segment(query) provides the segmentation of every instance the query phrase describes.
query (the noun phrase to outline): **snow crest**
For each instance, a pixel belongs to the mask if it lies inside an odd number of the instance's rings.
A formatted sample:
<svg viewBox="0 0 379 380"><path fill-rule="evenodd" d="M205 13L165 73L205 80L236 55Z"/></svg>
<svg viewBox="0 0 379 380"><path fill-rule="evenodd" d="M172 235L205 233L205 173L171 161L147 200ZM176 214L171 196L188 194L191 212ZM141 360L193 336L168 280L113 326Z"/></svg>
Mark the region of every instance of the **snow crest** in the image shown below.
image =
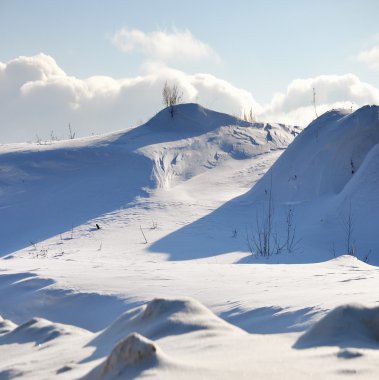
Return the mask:
<svg viewBox="0 0 379 380"><path fill-rule="evenodd" d="M360 347L379 348L379 307L373 308L368 308L358 304L348 304L337 307L331 311L300 337L294 346L296 348L307 348L321 346Z"/></svg>
<svg viewBox="0 0 379 380"><path fill-rule="evenodd" d="M187 297L169 299L157 298L142 306L126 312L120 316L117 320L101 333L93 340L93 344L98 345L112 345L117 342L120 338L135 332L154 340L170 335L176 335L199 331L202 331L207 334L211 332L224 334L232 332L243 333L243 331L218 317L198 301Z"/></svg>
<svg viewBox="0 0 379 380"><path fill-rule="evenodd" d="M273 191L278 201L297 202L313 199L327 195L339 194L359 170L367 155L374 146L379 143L379 106L366 106L351 114L344 111L333 110L321 116L308 126L294 141L257 185L250 191L254 197L263 197L272 180Z"/></svg>
<svg viewBox="0 0 379 380"><path fill-rule="evenodd" d="M132 333L124 339L119 342L114 348L103 364L91 371L84 379L101 380L116 378L122 375L129 367L141 365L146 365L148 361L156 360L158 348L153 342L142 336L136 333Z"/></svg>

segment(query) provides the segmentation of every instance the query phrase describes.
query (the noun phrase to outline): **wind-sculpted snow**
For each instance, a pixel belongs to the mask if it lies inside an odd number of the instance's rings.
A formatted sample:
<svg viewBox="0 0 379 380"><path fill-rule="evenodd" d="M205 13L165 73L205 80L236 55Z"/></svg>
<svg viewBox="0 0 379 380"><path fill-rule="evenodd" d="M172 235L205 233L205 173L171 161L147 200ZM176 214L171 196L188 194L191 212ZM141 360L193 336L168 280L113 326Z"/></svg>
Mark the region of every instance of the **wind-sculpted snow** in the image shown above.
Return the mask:
<svg viewBox="0 0 379 380"><path fill-rule="evenodd" d="M236 333L241 333L243 331L227 323L218 317L197 301L191 298L171 299L161 299L157 298L142 306L131 310L122 315L112 324L95 338L92 344L102 346L104 343L115 342L119 339L120 335L128 335L135 332L154 340L170 335L176 335L189 333L195 331L204 331L204 334L229 332Z"/></svg>
<svg viewBox="0 0 379 380"><path fill-rule="evenodd" d="M175 352L169 356L154 342L167 338L179 340L192 340L196 335L196 339L212 342L223 337L238 337L247 335L243 331L229 324L216 316L196 300L189 298L182 298L164 299L155 299L144 305L125 313L93 340L89 342L88 346L97 346L97 351L88 359L99 357L103 353L111 350L105 361L87 375L84 379L88 380L97 379L114 379L121 375L132 379L136 374L151 369L159 370L160 368L175 367L177 372L183 365L180 360L175 359Z"/></svg>
<svg viewBox="0 0 379 380"><path fill-rule="evenodd" d="M341 306L330 312L303 335L298 334L249 334L221 320L196 300L188 298L156 299L123 315L102 332L96 334L71 326L57 324L43 319L34 319L0 336L0 375L5 378L48 379L58 377L64 379L103 380L150 378L174 380L203 378L215 380L263 378L278 379L285 373L298 380L307 379L340 378L341 372L349 369L361 374L366 379L374 379L377 374L375 369L379 355L378 328L378 308L372 309L354 305ZM142 331L155 338L144 336ZM158 327L164 328L160 333Z"/></svg>
<svg viewBox="0 0 379 380"><path fill-rule="evenodd" d="M72 326L57 324L41 318L35 318L17 327L10 322L6 322L8 327L0 336L0 353L16 345L29 347L30 342L43 365L34 368L34 372L28 374L29 367L24 362L28 355L27 351L17 359L11 361L17 369L15 374L27 377L31 375L41 378L48 378L51 373L66 375L70 378L77 378L77 374L87 370L88 374L82 378L87 380L98 379L134 378L139 374L149 369L160 370L160 366L165 370L175 368L174 379L185 365L181 359L176 359L175 350L170 349L171 355L166 355L155 341L160 341L165 338L194 342L200 339L202 342L200 346L213 344L224 337L235 338L247 337L246 333L219 318L196 300L188 298L156 299L121 316L105 330L97 334ZM0 373L11 373L0 364ZM61 355L68 349L68 355ZM154 341L144 336L154 337ZM50 363L44 360L49 357ZM71 355L76 353L76 359ZM98 359L102 359L100 365ZM194 376L189 374L187 378Z"/></svg>
<svg viewBox="0 0 379 380"><path fill-rule="evenodd" d="M28 342L32 342L37 346L46 343L63 336L74 335L72 336L83 335L87 337L88 331L76 327L54 323L51 322L42 318L34 318L21 325L14 328L7 332L7 334L0 337L0 345L15 343L21 344Z"/></svg>
<svg viewBox="0 0 379 380"><path fill-rule="evenodd" d="M132 333L118 343L113 349L105 361L100 366L96 368L83 378L83 380L102 380L119 378L121 376L128 377L128 371L133 370L133 367L142 367L141 369L157 366L159 356L161 356L160 349L151 341L136 333Z"/></svg>
<svg viewBox="0 0 379 380"><path fill-rule="evenodd" d="M0 315L0 336L9 332L13 330L18 326L12 322L6 319L3 319Z"/></svg>
<svg viewBox="0 0 379 380"><path fill-rule="evenodd" d="M294 347L297 348L307 348L321 346L360 347L366 347L379 349L379 307L373 308L368 308L358 304L349 304L338 307L331 311L319 321L308 331L299 338Z"/></svg>

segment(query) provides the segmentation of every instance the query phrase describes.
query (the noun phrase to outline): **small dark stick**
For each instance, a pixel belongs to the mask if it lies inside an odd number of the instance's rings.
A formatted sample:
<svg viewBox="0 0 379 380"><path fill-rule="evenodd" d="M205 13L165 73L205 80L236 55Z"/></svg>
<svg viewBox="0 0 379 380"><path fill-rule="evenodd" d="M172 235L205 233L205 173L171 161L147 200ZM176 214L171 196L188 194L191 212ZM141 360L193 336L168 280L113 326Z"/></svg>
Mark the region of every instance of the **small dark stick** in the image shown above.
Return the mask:
<svg viewBox="0 0 379 380"><path fill-rule="evenodd" d="M144 233L141 224L140 226L140 230L142 234L145 241L145 244L148 244L148 242Z"/></svg>
<svg viewBox="0 0 379 380"><path fill-rule="evenodd" d="M96 227L98 231L100 228L100 227L96 222Z"/></svg>

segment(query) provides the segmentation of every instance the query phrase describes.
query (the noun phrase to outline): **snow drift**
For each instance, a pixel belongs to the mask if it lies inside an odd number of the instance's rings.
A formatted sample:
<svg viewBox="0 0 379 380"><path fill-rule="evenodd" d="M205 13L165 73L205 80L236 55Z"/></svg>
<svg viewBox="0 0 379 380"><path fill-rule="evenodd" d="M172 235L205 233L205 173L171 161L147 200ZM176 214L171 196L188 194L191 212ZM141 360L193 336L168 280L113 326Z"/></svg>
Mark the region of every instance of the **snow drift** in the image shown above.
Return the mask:
<svg viewBox="0 0 379 380"><path fill-rule="evenodd" d="M116 345L105 361L83 378L83 380L102 380L119 378L121 376L125 377L128 375L127 371L135 371L137 367L141 367L139 371L158 365L158 358L162 355L158 347L153 342L142 336L136 333L132 333ZM132 378L133 376L133 372L127 377Z"/></svg>
<svg viewBox="0 0 379 380"><path fill-rule="evenodd" d="M88 331L77 327L62 324L54 323L48 320L41 318L34 318L19 326L13 327L11 321L7 323L8 332L0 337L0 344L20 343L33 342L37 346L51 341L55 339L67 336L74 336L83 335L87 337Z"/></svg>
<svg viewBox="0 0 379 380"><path fill-rule="evenodd" d="M11 321L4 319L0 316L0 336L9 332L13 330L18 326Z"/></svg>
<svg viewBox="0 0 379 380"><path fill-rule="evenodd" d="M296 334L249 334L221 320L195 299L178 297L170 299L156 299L123 315L100 334L96 334L69 326L59 325L46 320L34 319L0 338L0 353L2 357L0 373L4 378L15 378L48 379L58 377L64 379L101 380L146 378L187 379L205 378L218 380L262 378L277 379L287 373L296 379L313 378L340 378L341 371L350 365L359 365L352 370L358 369L366 378L375 379L377 372L377 348L379 344L378 308L370 309L356 305L344 305L333 310L300 337ZM347 349L336 351L322 346L332 346L365 348L364 352ZM134 328L155 336L154 341L138 332L128 332ZM292 348L308 348L302 352L291 349L290 342L298 338ZM351 362L343 359L360 358L365 360ZM158 326L164 329L160 333Z"/></svg>
<svg viewBox="0 0 379 380"><path fill-rule="evenodd" d="M379 141L379 106L366 106L352 113L341 110L330 111L319 117L306 128L287 149L261 181L251 190L251 197L263 197L266 191L271 185L277 201L299 202L340 193L344 188L358 173L368 154Z"/></svg>
<svg viewBox="0 0 379 380"><path fill-rule="evenodd" d="M348 304L336 308L330 312L319 321L308 331L299 338L294 346L296 348L305 348L321 346L359 347L379 348L379 307L373 308L369 308L356 304Z"/></svg>
<svg viewBox="0 0 379 380"><path fill-rule="evenodd" d="M116 343L120 338L130 334L136 332L150 339L156 340L167 335L173 335L184 334L195 331L204 331L205 334L213 333L238 332L242 331L221 319L200 303L194 299L183 297L184 298L166 299L161 299L157 298L146 304L128 311L122 315L112 324L95 338L91 344L103 346Z"/></svg>

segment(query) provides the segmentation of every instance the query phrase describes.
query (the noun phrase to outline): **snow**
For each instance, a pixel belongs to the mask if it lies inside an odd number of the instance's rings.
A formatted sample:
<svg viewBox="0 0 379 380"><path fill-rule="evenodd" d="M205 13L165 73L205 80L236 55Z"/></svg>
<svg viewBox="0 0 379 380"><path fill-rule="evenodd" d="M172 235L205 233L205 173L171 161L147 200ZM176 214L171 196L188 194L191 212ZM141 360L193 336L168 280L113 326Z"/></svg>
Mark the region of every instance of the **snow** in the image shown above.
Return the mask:
<svg viewBox="0 0 379 380"><path fill-rule="evenodd" d="M145 368L157 366L160 354L155 344L151 341L136 333L132 333L118 343L112 351L104 363L89 373L85 378L90 379L110 379L121 376L125 371L127 376L130 367L134 367L143 364Z"/></svg>
<svg viewBox="0 0 379 380"><path fill-rule="evenodd" d="M162 111L144 125L104 136L36 144L4 145L0 147L0 256L0 378L52 379L110 379L123 378L208 379L293 378L332 379L351 374L366 379L376 379L379 348L377 297L375 293L379 279L377 238L379 126L378 106L364 107L356 112L332 111L321 116L302 132L299 128L277 124L254 124L192 104L176 106L173 119L168 109ZM258 216L264 217L270 186L273 205L273 228L279 240L285 236L285 220L288 207L293 208L298 245L295 250L263 258L249 251L247 240L254 232ZM345 222L349 209L354 223L351 239L358 257L347 255Z"/></svg>
<svg viewBox="0 0 379 380"><path fill-rule="evenodd" d="M290 202L298 202L340 193L346 185L358 172L368 153L379 141L379 108L366 106L351 114L344 111L330 111L311 123L286 151L285 155L274 164L271 171L274 191L278 199ZM262 180L259 185L252 189L252 197L268 185L268 175L266 180ZM275 190L280 186L280 192Z"/></svg>
<svg viewBox="0 0 379 380"><path fill-rule="evenodd" d="M345 224L350 212L352 223L352 239L358 257L375 265L379 265L379 258L375 253L379 250L376 228L379 212L377 190L379 182L379 170L377 157L379 138L379 106L365 106L353 113L333 110L321 116L306 128L275 163L263 179L244 196L252 201L266 203L268 189L272 188L272 196L277 204L277 212L280 219L290 206L295 210L295 223L298 227L297 232L303 242L304 262L327 260L327 255L316 252L321 250L325 253L335 251L337 255L347 253Z"/></svg>
<svg viewBox="0 0 379 380"><path fill-rule="evenodd" d="M360 347L379 348L379 308L368 308L358 304L346 304L338 307L331 311L304 334L298 340L295 345L296 347L303 348L315 346L322 346L326 345L348 347Z"/></svg>

